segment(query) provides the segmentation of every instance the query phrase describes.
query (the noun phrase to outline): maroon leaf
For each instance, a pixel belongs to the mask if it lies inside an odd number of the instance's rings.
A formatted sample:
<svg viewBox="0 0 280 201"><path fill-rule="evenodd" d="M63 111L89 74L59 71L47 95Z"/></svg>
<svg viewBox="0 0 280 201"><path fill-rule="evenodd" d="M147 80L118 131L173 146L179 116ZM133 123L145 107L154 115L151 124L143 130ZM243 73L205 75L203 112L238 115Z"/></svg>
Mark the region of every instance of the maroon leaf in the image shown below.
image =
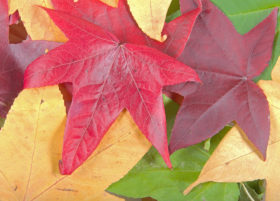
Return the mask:
<svg viewBox="0 0 280 201"><path fill-rule="evenodd" d="M140 129L156 148L163 157L168 166L171 167L166 136L166 123L162 97L162 87L188 81L199 81L197 75L191 68L164 54L155 49L141 45L136 45L137 41L128 44L125 37L119 34L120 39L116 36L96 25L80 18L74 17L63 12L46 9L51 18L69 39L67 43L51 51L46 55L39 58L28 67L25 74L25 87L37 87L69 82L73 83L73 99L69 110L64 140L62 159L60 169L62 174L70 174L86 160L95 149L108 129L123 109L127 109ZM142 40L137 37L135 40Z"/></svg>
<svg viewBox="0 0 280 201"><path fill-rule="evenodd" d="M269 63L271 57L274 37L277 20L277 10L275 9L267 18L248 33L244 35L240 35L226 16L208 0L203 0L203 10L197 20L190 38L179 60L188 65L193 67L199 75L203 84L196 92L185 96L175 122L170 143L170 151L173 152L181 148L189 146L200 142L214 135L228 123L235 120L241 127L253 143L261 152L265 158L270 129L269 112L267 100L261 89L251 80L260 74ZM187 94L188 90L188 86L179 88L173 90L182 95ZM192 6L187 0L181 0L182 10L188 10L188 6Z"/></svg>
<svg viewBox="0 0 280 201"><path fill-rule="evenodd" d="M0 116L5 117L14 99L22 88L23 86L23 77L24 71L28 64L29 64L40 55L44 54L46 49L51 49L57 46L57 43L52 42L34 41L27 40L20 44L9 44L9 20L8 11L7 0L0 0L0 63Z"/></svg>

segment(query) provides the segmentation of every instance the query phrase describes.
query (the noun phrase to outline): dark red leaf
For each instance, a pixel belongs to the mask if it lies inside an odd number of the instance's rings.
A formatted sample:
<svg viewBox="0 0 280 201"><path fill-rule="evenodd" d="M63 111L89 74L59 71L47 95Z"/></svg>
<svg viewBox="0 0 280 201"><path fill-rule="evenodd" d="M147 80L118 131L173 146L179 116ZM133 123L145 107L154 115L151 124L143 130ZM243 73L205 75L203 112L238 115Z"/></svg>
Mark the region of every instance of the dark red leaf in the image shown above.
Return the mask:
<svg viewBox="0 0 280 201"><path fill-rule="evenodd" d="M9 20L8 11L7 0L0 0L0 63L0 116L5 117L14 99L22 88L23 86L23 77L24 71L28 64L29 64L40 55L44 54L46 49L51 49L57 46L58 44L53 42L41 41L32 41L28 40L20 44L9 44Z"/></svg>
<svg viewBox="0 0 280 201"><path fill-rule="evenodd" d="M166 133L166 122L162 97L162 86L171 85L188 81L198 81L199 79L192 69L171 57L164 54L155 49L146 46L128 43L123 35L119 35L120 39L113 34L92 23L63 12L46 9L51 18L69 39L67 43L51 51L46 55L39 58L28 67L25 74L25 88L37 87L69 82L73 83L73 99L69 110L64 140L62 159L60 169L62 174L70 174L86 160L95 149L108 129L123 109L127 109L140 129L156 148L163 157L168 166L171 167L169 157ZM120 26L118 23L111 26ZM105 15L110 15L103 10Z"/></svg>
<svg viewBox="0 0 280 201"><path fill-rule="evenodd" d="M194 93L188 96L188 86L174 89L172 90L182 95L186 95L179 111L172 133L170 145L170 151L173 152L181 148L189 146L200 142L214 135L228 123L235 120L241 127L253 143L261 152L265 158L270 129L270 125L268 104L265 96L262 91L252 80L252 79L260 74L268 65L271 57L274 37L277 20L277 8L267 18L248 33L244 35L239 35L228 18L215 6L208 0L203 0L203 10L197 20L190 38L179 60L188 65L193 67L199 75L204 84ZM182 10L189 10L188 6L192 6L189 1L181 0Z"/></svg>

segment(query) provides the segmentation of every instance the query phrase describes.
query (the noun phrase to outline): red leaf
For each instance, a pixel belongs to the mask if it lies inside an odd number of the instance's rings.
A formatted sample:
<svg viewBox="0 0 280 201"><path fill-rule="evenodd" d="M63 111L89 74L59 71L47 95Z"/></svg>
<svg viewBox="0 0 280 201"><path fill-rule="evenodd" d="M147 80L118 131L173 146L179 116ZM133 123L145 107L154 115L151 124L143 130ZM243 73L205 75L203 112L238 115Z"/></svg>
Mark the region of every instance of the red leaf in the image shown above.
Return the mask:
<svg viewBox="0 0 280 201"><path fill-rule="evenodd" d="M20 44L9 44L9 20L8 11L7 0L0 0L0 63L0 116L5 117L14 99L22 88L23 86L23 77L24 71L28 64L29 64L40 55L44 54L47 48L51 49L57 46L57 43L52 42L34 41L27 40Z"/></svg>
<svg viewBox="0 0 280 201"><path fill-rule="evenodd" d="M192 69L172 58L156 50L146 46L127 43L125 38L121 35L121 39L109 32L94 24L63 12L46 9L51 18L69 39L67 43L51 51L34 62L27 69L25 75L25 87L37 87L69 82L73 83L73 100L68 114L62 159L60 169L62 174L70 174L86 160L95 149L106 132L122 110L127 109L140 129L156 148L163 157L168 166L171 167L166 136L166 123L162 97L162 87L188 81L198 81L199 79Z"/></svg>
<svg viewBox="0 0 280 201"><path fill-rule="evenodd" d="M274 37L277 20L277 8L267 18L248 33L244 35L238 34L231 22L223 13L208 0L203 0L203 10L197 20L190 38L179 60L188 65L194 67L204 84L195 92L190 95L186 95L179 111L172 133L170 148L171 152L200 142L214 135L228 123L235 120L245 132L249 138L265 157L270 130L269 112L267 100L261 89L251 80L260 74L268 65L271 57ZM187 94L188 89L183 87L184 91L178 88L173 90L182 95ZM182 10L188 10L189 2L181 0Z"/></svg>
<svg viewBox="0 0 280 201"><path fill-rule="evenodd" d="M156 48L169 55L177 58L182 52L185 46L197 17L201 10L201 0L194 0L197 5L184 14L164 26L163 34L168 36L167 40L163 43L151 39L139 29L129 10L126 0L119 0L118 8L111 7L97 0L80 0L76 2L72 0L52 0L53 6L58 10L65 11L72 15L82 18L99 26L117 36L120 41L136 44L141 45L139 44L150 46Z"/></svg>

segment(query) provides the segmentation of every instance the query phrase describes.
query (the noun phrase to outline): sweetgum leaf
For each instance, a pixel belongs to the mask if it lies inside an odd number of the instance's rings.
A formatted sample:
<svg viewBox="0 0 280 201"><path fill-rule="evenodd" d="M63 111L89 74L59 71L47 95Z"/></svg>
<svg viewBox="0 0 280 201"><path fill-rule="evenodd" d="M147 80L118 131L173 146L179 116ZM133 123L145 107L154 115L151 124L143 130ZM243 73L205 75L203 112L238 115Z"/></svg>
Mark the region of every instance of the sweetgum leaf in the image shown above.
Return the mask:
<svg viewBox="0 0 280 201"><path fill-rule="evenodd" d="M136 198L147 197L152 197L159 201L169 201L173 200L180 201L199 201L203 200L208 201L237 201L239 196L239 190L237 184L226 184L212 183L212 182L202 185L186 197L182 194L184 187L188 186L197 177L203 166L211 154L203 149L203 143L202 143L178 151L171 156L171 160L174 168L171 170L165 167L164 163L160 156L155 149L151 149L139 163L123 178L119 181L111 185L108 189L110 192L124 196ZM172 128L173 123L179 106L173 102L165 103L167 122L168 128ZM218 145L222 136L226 133L228 129L225 129L211 140L211 145L213 149Z"/></svg>
<svg viewBox="0 0 280 201"><path fill-rule="evenodd" d="M210 181L223 182L235 182L252 181L258 179L265 179L266 183L265 200L270 201L278 201L280 196L279 188L280 182L279 168L280 162L279 154L280 150L280 117L280 82L280 60L278 60L277 64L272 73L272 81L259 81L258 84L263 90L267 97L271 116L270 115L271 133L267 153L267 158L265 162L259 157L259 153L256 148L251 146L251 144L245 136L241 129L237 126L234 127L228 132L209 159L203 168L198 179L185 190L185 193L190 192L192 188L201 183Z"/></svg>
<svg viewBox="0 0 280 201"><path fill-rule="evenodd" d="M162 35L161 33L163 29L168 9L172 1L173 0L143 0L139 1L131 0L127 0L131 13L132 14L140 29L150 37L163 43L166 38L166 35Z"/></svg>
<svg viewBox="0 0 280 201"><path fill-rule="evenodd" d="M64 140L64 144L60 169L62 174L70 174L84 162L97 147L104 135L123 109L127 109L140 129L161 154L167 165L171 167L167 144L165 114L162 99L162 90L163 86L176 84L189 81L200 81L196 73L189 67L169 56L147 46L131 44L96 25L80 18L74 17L64 12L46 9L47 12L56 24L65 34L69 38L68 42L36 60L28 67L25 73L25 88L38 87L69 82L73 84L73 99L69 110Z"/></svg>
<svg viewBox="0 0 280 201"><path fill-rule="evenodd" d="M280 6L280 1L278 0L236 0L232 1L224 0L211 0L214 4L222 10L229 18L232 22L236 29L239 33L244 34L248 32L259 23L263 20L272 12L273 8L278 7Z"/></svg>
<svg viewBox="0 0 280 201"><path fill-rule="evenodd" d="M51 49L57 46L58 44L53 42L41 41L34 41L28 40L23 42L19 44L9 44L9 24L8 9L7 0L0 0L0 64L0 116L5 117L15 97L16 97L23 86L23 74L26 67L35 59L40 56L44 54L46 49Z"/></svg>
<svg viewBox="0 0 280 201"><path fill-rule="evenodd" d="M64 131L66 120L66 115L62 97L58 86L51 86L37 89L26 89L21 92L15 100L13 105L7 116L5 125L0 132L0 197L2 201L66 201L124 201L124 199L115 196L104 191L111 183L117 181L127 173L143 156L148 151L151 146L134 123L126 110L122 113L108 132L96 150L83 166L73 174L67 176L59 174L58 161L60 157Z"/></svg>
<svg viewBox="0 0 280 201"><path fill-rule="evenodd" d="M247 1L241 0L230 1L226 0L211 0L214 4L218 6L229 18L233 23L235 27L239 33L244 34L251 30L255 26L270 14L274 7L280 7L280 1L278 0L245 0ZM257 81L263 79L267 80L267 79L271 80L271 72L276 63L277 59L280 54L279 32L280 28L279 23L278 24L277 33L275 39L273 51L273 55L269 67L265 69L265 71L258 77L254 80ZM278 22L280 18L280 16L278 13Z"/></svg>
<svg viewBox="0 0 280 201"><path fill-rule="evenodd" d="M18 0L9 0L9 13L14 14L17 10L21 18L28 33L33 40L45 40L61 42L65 42L66 40L65 36L63 34L54 24L47 14L41 9L37 6L44 6L50 8L52 8L51 0L30 0L26 1Z"/></svg>
<svg viewBox="0 0 280 201"><path fill-rule="evenodd" d="M130 43L141 45L145 45L156 48L161 51L173 57L178 57L182 52L185 46L197 17L201 10L201 0L194 0L198 4L193 9L169 23L165 24L162 33L163 35L167 35L167 39L162 43L151 39L139 29L131 14L128 6L126 0L119 0L118 7L117 9L108 6L102 3L98 0L80 0L76 2L72 0L52 0L54 8L58 10L64 11L70 14L84 19L101 27L117 36L120 41Z"/></svg>
<svg viewBox="0 0 280 201"><path fill-rule="evenodd" d="M271 57L277 19L277 9L274 9L266 19L245 35L240 35L236 30L228 18L212 3L208 0L203 0L203 10L197 20L192 33L185 49L179 59L181 61L191 66L196 70L204 84L194 93L190 95L186 95L176 119L170 143L170 148L171 152L200 142L212 136L229 123L235 120L241 127L253 143L265 158L270 129L268 104L265 96L262 91L252 80L262 72L269 63ZM188 1L181 0L182 8L184 11L186 6L190 6ZM188 84L186 87L176 92L184 96Z"/></svg>

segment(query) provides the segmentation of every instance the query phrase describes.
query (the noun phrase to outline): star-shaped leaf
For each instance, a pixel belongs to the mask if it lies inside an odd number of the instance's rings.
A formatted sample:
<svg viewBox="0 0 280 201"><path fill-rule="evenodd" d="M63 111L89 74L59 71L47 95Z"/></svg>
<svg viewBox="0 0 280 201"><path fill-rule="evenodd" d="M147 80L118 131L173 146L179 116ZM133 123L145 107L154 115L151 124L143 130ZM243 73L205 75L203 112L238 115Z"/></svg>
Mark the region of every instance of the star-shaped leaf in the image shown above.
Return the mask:
<svg viewBox="0 0 280 201"><path fill-rule="evenodd" d="M280 182L279 170L280 162L279 154L280 152L280 61L279 59L276 68L273 72L272 77L273 81L260 81L258 85L262 88L268 99L270 111L271 125L271 131L267 154L266 162L260 159L258 150L253 147L244 134L241 129L236 126L226 135L217 148L204 167L197 181L186 189L185 193L187 193L197 184L209 181L224 182L235 182L248 181L260 179L266 179L266 201L278 201L280 196L279 188Z"/></svg>
<svg viewBox="0 0 280 201"><path fill-rule="evenodd" d="M178 57L182 52L191 32L196 19L201 10L201 0L194 0L197 4L188 12L165 25L162 32L168 38L163 43L153 40L142 32L138 27L131 14L126 0L119 0L118 8L109 7L98 0L80 0L76 2L72 0L52 0L54 8L61 11L64 11L72 15L82 18L99 26L117 36L120 41L141 45L140 44L156 48L165 53L174 57Z"/></svg>
<svg viewBox="0 0 280 201"><path fill-rule="evenodd" d="M23 86L23 75L24 71L29 64L35 59L40 56L44 54L46 49L51 49L57 46L58 44L53 42L41 41L34 41L28 40L23 42L19 44L9 44L9 26L8 9L7 0L0 0L0 57L0 116L5 117L14 99L22 88Z"/></svg>
<svg viewBox="0 0 280 201"><path fill-rule="evenodd" d="M119 39L111 33L94 24L84 20L59 11L50 10L46 10L53 20L69 39L67 43L49 52L46 56L42 56L30 65L25 73L25 88L38 87L69 82L73 84L73 98L68 115L67 123L64 140L64 147L60 167L62 174L70 174L86 160L95 149L104 135L123 109L127 109L140 129L156 148L163 157L168 166L171 167L168 150L166 131L166 122L162 97L162 90L163 86L175 84L190 81L198 81L199 79L194 71L190 68L171 57L164 54L156 50L142 45L131 44Z"/></svg>
<svg viewBox="0 0 280 201"><path fill-rule="evenodd" d="M269 137L269 112L267 100L261 89L251 80L260 74L268 65L271 57L277 19L277 9L274 9L268 17L248 33L244 35L240 35L236 30L228 18L215 6L208 0L203 0L203 10L197 20L189 40L179 60L195 69L199 75L203 83L196 92L185 96L175 122L170 143L170 149L172 153L178 149L192 145L202 141L214 135L227 124L235 120L245 132L248 137L261 152L265 158L266 150ZM186 86L176 92L182 95L187 94L189 85ZM188 5L182 0L182 10L187 9L183 6L192 6L187 1Z"/></svg>
<svg viewBox="0 0 280 201"><path fill-rule="evenodd" d="M237 184L233 183L215 183L213 182L201 185L185 197L182 193L186 187L195 181L207 160L208 160L212 152L229 129L228 127L211 139L211 145L210 152L204 149L204 143L197 144L184 149L182 149L171 155L171 159L173 167L172 170L167 168L158 152L153 148L147 153L127 175L117 182L113 184L107 189L108 191L118 195L134 198L151 197L158 201L237 201L239 197L240 192ZM179 105L173 102L169 99L165 97L164 99L166 112L167 128L169 134L173 125Z"/></svg>
<svg viewBox="0 0 280 201"><path fill-rule="evenodd" d="M59 174L58 161L60 157L66 117L65 108L61 94L57 86L53 86L36 89L27 89L21 92L15 101L7 117L6 123L0 134L0 196L1 200L10 201L24 200L29 201L35 200L68 201L86 200L95 201L123 201L123 199L110 194L104 191L111 183L118 180L130 170L137 162L150 149L150 144L141 133L127 112L123 112L104 138L94 153L84 165L77 171L70 176L64 176Z"/></svg>

